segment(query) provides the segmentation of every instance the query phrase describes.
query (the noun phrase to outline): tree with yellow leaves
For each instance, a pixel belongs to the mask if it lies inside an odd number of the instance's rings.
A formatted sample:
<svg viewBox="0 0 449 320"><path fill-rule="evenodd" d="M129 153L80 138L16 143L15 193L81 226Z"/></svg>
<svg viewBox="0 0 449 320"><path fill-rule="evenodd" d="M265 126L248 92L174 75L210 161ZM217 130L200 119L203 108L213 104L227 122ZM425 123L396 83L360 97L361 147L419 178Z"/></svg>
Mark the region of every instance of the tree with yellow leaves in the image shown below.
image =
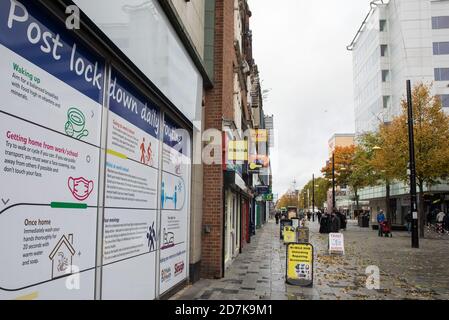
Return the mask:
<svg viewBox="0 0 449 320"><path fill-rule="evenodd" d="M298 200L299 200L294 192L288 192L283 195L282 195L277 204L276 207L278 210L285 207L286 208L291 206L294 207L298 207Z"/></svg>
<svg viewBox="0 0 449 320"><path fill-rule="evenodd" d="M419 190L419 208L420 236L424 237L425 216L424 211L424 188L440 183L449 176L449 117L442 109L442 104L440 98L431 94L431 86L419 82L413 89L412 93L414 124L414 139L416 158L416 170L417 186ZM381 149L376 154L374 161L374 167L383 170L389 176L405 182L409 182L409 177L407 171L409 160L409 150L407 117L407 102L405 98L401 102L402 114L394 118L390 124L381 126L379 132L381 144Z"/></svg>

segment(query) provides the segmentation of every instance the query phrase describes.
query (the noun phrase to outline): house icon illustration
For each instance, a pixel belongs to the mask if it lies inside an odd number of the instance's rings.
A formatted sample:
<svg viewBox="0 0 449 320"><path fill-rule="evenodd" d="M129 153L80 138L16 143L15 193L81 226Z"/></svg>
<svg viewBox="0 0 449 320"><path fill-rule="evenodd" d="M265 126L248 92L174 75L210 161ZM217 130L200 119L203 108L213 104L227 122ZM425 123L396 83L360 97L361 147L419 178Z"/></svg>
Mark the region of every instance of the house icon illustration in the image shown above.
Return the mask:
<svg viewBox="0 0 449 320"><path fill-rule="evenodd" d="M54 279L65 276L69 273L71 273L72 267L72 259L76 252L73 246L73 234L69 234L67 237L63 235L54 248L50 254L49 257L52 262L52 279Z"/></svg>

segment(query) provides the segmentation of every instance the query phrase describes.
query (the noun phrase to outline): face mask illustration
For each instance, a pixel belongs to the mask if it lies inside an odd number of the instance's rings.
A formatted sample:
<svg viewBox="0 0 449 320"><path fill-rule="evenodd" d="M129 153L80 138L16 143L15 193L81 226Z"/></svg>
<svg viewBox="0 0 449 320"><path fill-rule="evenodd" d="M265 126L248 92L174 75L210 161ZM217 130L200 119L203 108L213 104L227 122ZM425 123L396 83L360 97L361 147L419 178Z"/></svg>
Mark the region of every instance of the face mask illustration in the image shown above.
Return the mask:
<svg viewBox="0 0 449 320"><path fill-rule="evenodd" d="M70 191L75 198L80 201L84 201L85 200L89 197L93 190L94 186L94 182L81 177L80 178L76 178L70 177L68 181L68 186Z"/></svg>

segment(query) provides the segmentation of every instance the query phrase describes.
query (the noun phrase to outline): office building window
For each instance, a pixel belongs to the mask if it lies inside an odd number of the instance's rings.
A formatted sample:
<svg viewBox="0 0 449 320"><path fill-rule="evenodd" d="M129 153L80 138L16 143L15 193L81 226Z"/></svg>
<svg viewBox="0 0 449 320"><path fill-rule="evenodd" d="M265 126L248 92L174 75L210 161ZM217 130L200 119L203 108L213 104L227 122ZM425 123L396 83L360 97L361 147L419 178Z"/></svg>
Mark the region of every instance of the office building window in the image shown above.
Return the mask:
<svg viewBox="0 0 449 320"><path fill-rule="evenodd" d="M386 45L381 45L381 57L385 57L388 56L388 46Z"/></svg>
<svg viewBox="0 0 449 320"><path fill-rule="evenodd" d="M386 82L390 81L390 74L389 70L382 70L382 82Z"/></svg>
<svg viewBox="0 0 449 320"><path fill-rule="evenodd" d="M434 42L433 45L433 54L436 55L445 55L449 54L449 42Z"/></svg>
<svg viewBox="0 0 449 320"><path fill-rule="evenodd" d="M383 96L383 108L386 109L390 107L390 100L391 100L390 96Z"/></svg>
<svg viewBox="0 0 449 320"><path fill-rule="evenodd" d="M449 28L449 16L440 16L436 17L432 17L432 29L445 29Z"/></svg>
<svg viewBox="0 0 449 320"><path fill-rule="evenodd" d="M386 30L387 26L387 21L385 20L380 20L379 22L380 32L384 32L388 30Z"/></svg>
<svg viewBox="0 0 449 320"><path fill-rule="evenodd" d="M434 69L435 77L435 81L449 81L449 68L436 68Z"/></svg>
<svg viewBox="0 0 449 320"><path fill-rule="evenodd" d="M441 100L442 104L442 107L447 108L449 108L449 94L444 94L439 96Z"/></svg>

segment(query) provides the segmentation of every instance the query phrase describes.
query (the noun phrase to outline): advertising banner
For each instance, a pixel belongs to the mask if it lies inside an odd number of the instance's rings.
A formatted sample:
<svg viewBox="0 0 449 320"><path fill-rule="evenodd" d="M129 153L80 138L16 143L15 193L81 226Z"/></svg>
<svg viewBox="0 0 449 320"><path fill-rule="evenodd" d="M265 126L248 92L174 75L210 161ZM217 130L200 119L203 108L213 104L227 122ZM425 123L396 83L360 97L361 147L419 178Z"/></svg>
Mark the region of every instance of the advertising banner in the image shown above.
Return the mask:
<svg viewBox="0 0 449 320"><path fill-rule="evenodd" d="M103 299L153 299L157 296L155 290L157 237L157 199L158 184L160 113L159 108L148 101L127 81L117 72L113 70L111 76L109 90L108 145L107 143L105 198L104 240L102 295ZM131 268L134 272L125 272Z"/></svg>
<svg viewBox="0 0 449 320"><path fill-rule="evenodd" d="M0 1L0 69L3 75L0 79L0 148L1 175L0 194L0 299L28 298L39 299L94 299L94 289L100 144L105 62L87 50L70 35L63 25L56 24L47 16L38 11L32 2Z"/></svg>
<svg viewBox="0 0 449 320"><path fill-rule="evenodd" d="M132 81L108 64L36 1L0 0L0 82L0 299L155 299L187 278L191 177L191 136L174 121L164 116L159 107L134 86Z"/></svg>
<svg viewBox="0 0 449 320"><path fill-rule="evenodd" d="M172 120L166 116L164 120L162 167L162 179L160 200L161 204L160 259L160 293L162 294L166 292L174 286L186 280L188 263L187 257L188 245L188 234L189 226L188 219L190 212L190 202L189 204L190 187L191 153L190 136L187 131L183 130Z"/></svg>
<svg viewBox="0 0 449 320"><path fill-rule="evenodd" d="M286 281L288 284L300 286L307 287L313 286L313 265L314 249L311 244L301 244L291 243L287 245L287 252Z"/></svg>

